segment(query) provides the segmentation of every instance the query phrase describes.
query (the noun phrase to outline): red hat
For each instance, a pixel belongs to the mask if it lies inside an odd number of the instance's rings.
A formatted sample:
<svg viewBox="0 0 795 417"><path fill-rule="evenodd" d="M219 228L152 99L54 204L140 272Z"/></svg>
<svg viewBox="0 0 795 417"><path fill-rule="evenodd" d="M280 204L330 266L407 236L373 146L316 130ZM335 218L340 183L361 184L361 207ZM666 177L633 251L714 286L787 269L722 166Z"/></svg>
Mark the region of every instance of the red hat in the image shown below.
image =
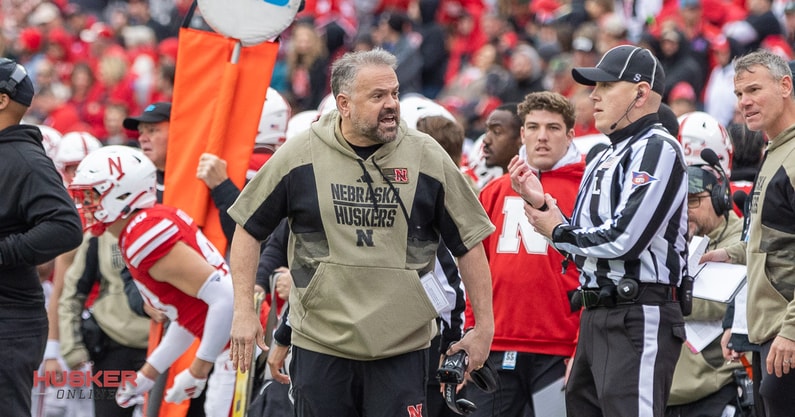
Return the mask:
<svg viewBox="0 0 795 417"><path fill-rule="evenodd" d="M38 52L42 46L43 38L43 34L38 28L34 27L29 27L20 31L19 36L19 40L23 48L28 52Z"/></svg>
<svg viewBox="0 0 795 417"><path fill-rule="evenodd" d="M178 45L178 38L174 37L170 37L162 40L158 45L157 50L158 54L172 58L175 61L177 57Z"/></svg>
<svg viewBox="0 0 795 417"><path fill-rule="evenodd" d="M696 101L696 95L694 90L692 86L688 83L684 81L681 81L674 85L669 94L668 99L669 103L678 100Z"/></svg>
<svg viewBox="0 0 795 417"><path fill-rule="evenodd" d="M712 44L713 50L718 51L726 51L730 50L730 45L728 40L729 39L722 35L718 35L720 36L716 36L712 41Z"/></svg>
<svg viewBox="0 0 795 417"><path fill-rule="evenodd" d="M55 28L51 29L48 35L48 42L53 43L59 44L68 54L72 42L72 38L70 34L64 29L60 27Z"/></svg>

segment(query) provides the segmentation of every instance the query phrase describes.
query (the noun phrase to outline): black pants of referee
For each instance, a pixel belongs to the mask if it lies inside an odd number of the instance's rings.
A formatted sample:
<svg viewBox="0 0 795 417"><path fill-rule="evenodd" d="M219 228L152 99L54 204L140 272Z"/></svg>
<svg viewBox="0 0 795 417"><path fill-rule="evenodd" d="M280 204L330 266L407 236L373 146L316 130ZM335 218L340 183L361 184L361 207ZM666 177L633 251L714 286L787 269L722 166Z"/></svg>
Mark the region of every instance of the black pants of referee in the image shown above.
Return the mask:
<svg viewBox="0 0 795 417"><path fill-rule="evenodd" d="M675 302L668 302L661 305L627 304L609 308L603 307L583 310L581 318L579 340L566 390L567 415L579 417L662 417L664 414L674 371L685 338L684 321L679 304Z"/></svg>
<svg viewBox="0 0 795 417"><path fill-rule="evenodd" d="M293 346L290 373L295 414L296 417L418 417L425 415L423 411L426 399L426 383L428 368L428 349L421 350L383 359L370 361L361 361L346 359L319 353Z"/></svg>

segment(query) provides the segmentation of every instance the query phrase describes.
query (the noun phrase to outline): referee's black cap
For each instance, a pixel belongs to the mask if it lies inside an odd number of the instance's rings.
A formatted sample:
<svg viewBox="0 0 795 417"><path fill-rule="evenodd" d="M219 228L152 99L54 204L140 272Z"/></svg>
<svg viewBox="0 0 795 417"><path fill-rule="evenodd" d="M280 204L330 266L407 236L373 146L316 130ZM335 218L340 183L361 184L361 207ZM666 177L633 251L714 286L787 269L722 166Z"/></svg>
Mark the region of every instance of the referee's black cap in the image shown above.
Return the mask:
<svg viewBox="0 0 795 417"><path fill-rule="evenodd" d="M595 67L581 67L572 69L573 78L580 84L589 85L594 85L598 82L608 82L625 81L635 83L645 81L649 83L654 91L663 96L664 91L665 77L663 68L652 52L644 48L628 45L621 45L611 49L605 53Z"/></svg>

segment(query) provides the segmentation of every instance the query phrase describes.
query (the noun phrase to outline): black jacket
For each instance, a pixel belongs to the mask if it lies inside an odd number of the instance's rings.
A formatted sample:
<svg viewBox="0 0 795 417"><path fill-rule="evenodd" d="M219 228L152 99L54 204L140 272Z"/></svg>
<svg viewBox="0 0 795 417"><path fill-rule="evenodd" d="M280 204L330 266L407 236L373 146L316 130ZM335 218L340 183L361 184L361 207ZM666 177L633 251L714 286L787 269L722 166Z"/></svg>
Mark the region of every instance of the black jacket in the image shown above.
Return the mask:
<svg viewBox="0 0 795 417"><path fill-rule="evenodd" d="M44 152L41 133L37 127L28 125L15 125L0 131L0 187L3 191L3 196L0 200L0 308L0 335L14 329L14 324L6 319L44 318L44 300L36 266L51 260L60 254L77 247L82 242L82 227L80 218L53 163Z"/></svg>

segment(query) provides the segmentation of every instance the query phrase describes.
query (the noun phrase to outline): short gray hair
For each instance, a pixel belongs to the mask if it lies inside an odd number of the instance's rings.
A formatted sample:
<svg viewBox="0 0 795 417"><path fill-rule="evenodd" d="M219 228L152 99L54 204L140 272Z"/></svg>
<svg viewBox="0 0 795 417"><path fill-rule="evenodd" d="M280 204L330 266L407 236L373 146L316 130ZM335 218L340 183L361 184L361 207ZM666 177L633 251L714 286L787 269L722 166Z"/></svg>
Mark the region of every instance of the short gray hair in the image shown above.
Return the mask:
<svg viewBox="0 0 795 417"><path fill-rule="evenodd" d="M778 55L763 49L760 49L735 59L734 62L735 75L744 72L752 72L750 69L754 66L761 66L767 69L775 80L779 81L785 76L792 78L792 72L788 64L783 58Z"/></svg>
<svg viewBox="0 0 795 417"><path fill-rule="evenodd" d="M350 52L345 54L340 58L334 62L331 68L331 87L332 95L335 97L341 93L350 93L354 81L360 69L366 66L388 66L395 70L397 63L395 56L381 48L376 48L368 51Z"/></svg>

